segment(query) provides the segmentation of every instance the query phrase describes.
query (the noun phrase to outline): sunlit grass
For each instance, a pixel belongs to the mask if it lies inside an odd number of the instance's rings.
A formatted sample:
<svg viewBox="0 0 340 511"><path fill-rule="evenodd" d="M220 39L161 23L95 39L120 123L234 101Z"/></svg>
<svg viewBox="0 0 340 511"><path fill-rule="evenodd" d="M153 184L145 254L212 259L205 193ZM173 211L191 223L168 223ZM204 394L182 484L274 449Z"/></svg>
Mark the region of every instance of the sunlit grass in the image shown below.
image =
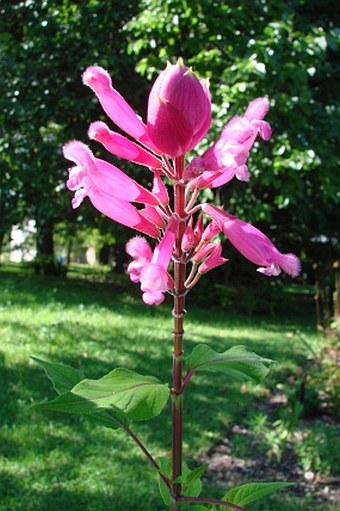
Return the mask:
<svg viewBox="0 0 340 511"><path fill-rule="evenodd" d="M155 475L140 453L123 432L97 427L76 417L33 412L28 406L53 396L53 391L43 372L29 357L33 355L82 368L86 376L97 378L120 365L144 374L152 374L164 381L171 381L171 301L155 309L144 306L135 290L125 290L121 283L91 283L72 274L72 278L33 276L29 270L6 267L0 270L0 379L2 392L0 398L0 511L121 511L155 511L164 509L157 488ZM235 344L244 344L261 355L278 360L278 366L265 384L271 386L296 365L306 349L299 341L295 331L300 330L313 344L317 343L312 316L290 313L267 319L236 315L227 310L194 308L189 310L186 320L186 340L185 349L188 354L197 343L208 343L219 352ZM190 466L197 451L206 449L224 435L226 427L246 416L254 398L265 391L247 384L240 390L239 385L231 384L219 375L203 373L190 383L185 402L185 455ZM155 457L168 454L170 447L170 433L169 406L163 414L149 423L136 425L135 429L146 442ZM310 508L281 494L267 506L252 509L287 511L318 510L315 506ZM205 494L221 496L220 490L207 487Z"/></svg>

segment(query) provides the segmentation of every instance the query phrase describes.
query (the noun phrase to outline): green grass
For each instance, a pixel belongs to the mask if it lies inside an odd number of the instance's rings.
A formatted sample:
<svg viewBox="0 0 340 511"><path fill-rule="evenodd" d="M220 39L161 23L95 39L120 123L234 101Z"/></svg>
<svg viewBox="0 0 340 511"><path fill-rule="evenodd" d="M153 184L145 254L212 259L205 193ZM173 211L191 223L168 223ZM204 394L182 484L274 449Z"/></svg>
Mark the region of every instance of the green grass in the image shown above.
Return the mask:
<svg viewBox="0 0 340 511"><path fill-rule="evenodd" d="M30 409L30 405L55 396L42 370L30 359L30 355L82 368L87 377L98 378L115 367L122 366L144 374L152 374L164 381L171 380L171 300L156 309L142 305L134 285L125 288L122 284L89 282L81 278L79 271L72 274L72 278L33 276L29 270L14 266L5 266L0 271L0 423L0 511L157 511L164 508L157 489L155 474L136 447L123 432L97 427L76 417L49 413L44 415ZM288 310L285 315L268 319L237 315L227 310L195 308L189 304L194 301L194 295L189 301L186 322L185 350L188 354L198 342L208 343L219 352L235 344L244 344L261 355L278 360L278 365L265 384L272 386L298 365L307 350L294 334L298 329L314 346L318 344L311 310L304 314ZM247 416L254 399L266 392L263 388L249 385L241 387L228 383L219 375L203 373L189 384L185 401L185 454L189 467L197 451L206 449L224 435L227 427ZM133 426L155 457L168 455L170 447L170 411L168 406L161 416L148 423ZM320 511L324 508L309 504L287 491L250 509L266 511ZM221 497L221 490L209 485L204 491L207 496Z"/></svg>

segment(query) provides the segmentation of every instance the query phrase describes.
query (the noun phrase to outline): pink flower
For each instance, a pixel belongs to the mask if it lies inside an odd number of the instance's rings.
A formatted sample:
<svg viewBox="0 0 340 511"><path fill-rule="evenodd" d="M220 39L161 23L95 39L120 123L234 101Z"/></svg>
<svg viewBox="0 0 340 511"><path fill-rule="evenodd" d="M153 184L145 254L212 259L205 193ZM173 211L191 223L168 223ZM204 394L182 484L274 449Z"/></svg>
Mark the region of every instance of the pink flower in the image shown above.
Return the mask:
<svg viewBox="0 0 340 511"><path fill-rule="evenodd" d="M213 221L214 222L210 222L204 230L202 234L202 241L209 241L221 232L219 231L221 231L217 223Z"/></svg>
<svg viewBox="0 0 340 511"><path fill-rule="evenodd" d="M126 245L126 252L134 259L128 266L127 271L130 276L130 280L135 283L140 282L141 272L145 265L151 262L152 256L152 251L146 239L142 237L137 236L129 240L129 241Z"/></svg>
<svg viewBox="0 0 340 511"><path fill-rule="evenodd" d="M120 94L117 90L112 87L112 82L109 73L104 69L99 66L89 66L82 75L83 83L91 88L97 96L101 104L103 109L113 122L125 132L139 141L146 133L146 127L127 102Z"/></svg>
<svg viewBox="0 0 340 511"><path fill-rule="evenodd" d="M239 180L246 181L251 177L245 164L249 156L249 152L255 141L258 134L265 140L269 139L271 135L271 129L268 123L262 120L269 108L269 101L265 98L258 98L250 103L243 117L235 117L229 121L223 130L221 135L209 149L200 157L194 158L186 169L185 174L185 179L193 179L190 184L191 188L212 188L228 183L235 175Z"/></svg>
<svg viewBox="0 0 340 511"><path fill-rule="evenodd" d="M229 260L222 257L221 256L222 250L222 246L221 242L217 242L219 243L214 243L209 255L208 256L203 263L199 266L198 271L201 274L207 273L209 271L223 264Z"/></svg>
<svg viewBox="0 0 340 511"><path fill-rule="evenodd" d="M186 226L183 236L182 240L181 247L184 252L187 252L193 248L197 243L196 237L194 233L193 224L193 218L192 216Z"/></svg>
<svg viewBox="0 0 340 511"><path fill-rule="evenodd" d="M168 226L161 241L156 247L153 254L148 244L144 238L134 238L129 241L126 247L127 252L135 259L128 265L128 271L133 282L140 282L143 293L143 301L149 305L157 305L163 302L165 292L173 287L173 282L167 270L172 257L178 224L177 218L173 217L170 221Z"/></svg>
<svg viewBox="0 0 340 511"><path fill-rule="evenodd" d="M183 284L189 291L203 274L227 261L222 255L221 241L212 241L222 230L233 245L248 259L259 266L258 271L268 275L277 275L283 270L290 275L297 276L301 265L294 254L281 254L270 240L256 228L209 204L195 205L200 189L219 187L234 178L244 181L249 180L250 174L246 164L251 148L259 135L264 141L271 137L271 128L264 118L270 108L267 98L258 98L251 102L243 115L232 118L225 126L219 138L199 157L194 157L188 166L184 168L184 155L195 147L207 133L211 122L211 102L208 81L199 79L179 60L176 65L168 65L155 80L149 95L146 124L114 87L107 71L99 66L90 66L83 74L83 82L94 91L107 115L127 136L111 130L104 122L96 121L90 125L88 133L90 138L99 142L114 155L147 167L153 172L152 190L148 190L112 164L96 157L86 145L75 140L64 145L64 156L76 164L69 171L68 188L75 192L72 201L73 207L78 207L86 196L101 213L117 222L159 239L163 235L153 251L144 237L136 236L127 243L126 250L132 258L127 270L133 282L140 283L144 302L151 305L162 304L165 292L173 288L174 282L167 271L176 245L176 255L183 263L192 262L193 268ZM194 225L194 216L200 208L213 219L205 229L201 213ZM173 185L174 192L170 198L164 177ZM133 203L141 204L137 208Z"/></svg>
<svg viewBox="0 0 340 511"><path fill-rule="evenodd" d="M208 82L204 80L198 80L191 70L179 62L175 65L169 65L157 78L150 92L148 106L147 125L139 118L127 102L112 85L111 78L106 70L98 66L90 66L83 74L83 83L91 88L97 96L104 110L114 123L126 133L153 151L159 154L165 154L173 158L191 150L205 135L210 127L211 119L211 105ZM104 123L96 123L90 126L90 136L101 142L114 154L148 166L151 161L151 167L160 168L160 160L144 149L140 148L133 143L109 130Z"/></svg>
<svg viewBox="0 0 340 511"><path fill-rule="evenodd" d="M150 92L148 105L147 126L148 135L154 144L163 153L173 158L181 155L193 149L206 134L211 124L211 104L208 81L204 80L199 81L192 71L180 62L175 65L169 65L157 78Z"/></svg>
<svg viewBox="0 0 340 511"><path fill-rule="evenodd" d="M111 131L105 123L100 121L96 121L91 124L88 131L89 138L97 141L103 144L104 147L113 154L119 157L148 167L162 169L162 161L139 145L131 141L125 137L115 132Z"/></svg>
<svg viewBox="0 0 340 511"><path fill-rule="evenodd" d="M159 208L148 204L146 204L144 208L139 210L139 213L150 222L161 229L164 229L166 225L164 219L159 212Z"/></svg>
<svg viewBox="0 0 340 511"><path fill-rule="evenodd" d="M242 255L255 264L261 266L256 270L268 276L276 276L280 274L282 270L292 277L296 277L300 271L300 263L297 257L293 254L281 254L270 240L260 231L249 223L244 222L216 207L205 203L202 208L220 227L228 239Z"/></svg>
<svg viewBox="0 0 340 511"><path fill-rule="evenodd" d="M169 197L167 188L162 180L161 176L160 176L159 172L155 171L154 173L152 193L156 196L161 204L165 205L169 204Z"/></svg>
<svg viewBox="0 0 340 511"><path fill-rule="evenodd" d="M199 244L202 238L203 228L203 217L201 214L198 219L194 228L193 227L193 218L192 216L186 226L183 236L182 243L182 249L184 252L188 252Z"/></svg>
<svg viewBox="0 0 340 511"><path fill-rule="evenodd" d="M74 162L76 166L69 169L69 178L66 186L75 193L72 203L74 208L78 207L87 195L95 208L108 217L124 225L140 231L153 237L158 237L159 231L152 223L145 218L131 202L137 202L151 205L158 205L158 200L155 196L116 167L103 160L96 158L86 145L78 141L71 141L64 146L63 151L66 158Z"/></svg>

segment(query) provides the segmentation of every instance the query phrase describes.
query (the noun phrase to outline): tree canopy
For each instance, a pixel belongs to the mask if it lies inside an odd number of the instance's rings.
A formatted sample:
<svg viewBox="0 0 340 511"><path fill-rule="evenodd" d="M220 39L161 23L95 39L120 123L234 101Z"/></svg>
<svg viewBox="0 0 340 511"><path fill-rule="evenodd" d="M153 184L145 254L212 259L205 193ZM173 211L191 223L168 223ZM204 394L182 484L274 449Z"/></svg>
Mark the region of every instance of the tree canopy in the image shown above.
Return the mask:
<svg viewBox="0 0 340 511"><path fill-rule="evenodd" d="M268 234L287 248L302 253L311 261L319 258L319 251L332 259L339 236L339 178L336 139L339 128L339 104L337 80L339 76L339 29L332 2L296 0L253 1L175 0L132 0L126 3L93 0L78 3L70 0L16 1L3 0L0 9L0 67L2 79L0 101L0 186L0 238L14 223L26 218L35 218L38 230L38 247L41 253L51 253L55 224L66 221L71 233L80 225L93 226L114 231L118 228L85 207L75 213L69 207L69 194L65 192L66 163L62 160L60 148L65 141L76 138L85 140L88 123L102 116L98 103L88 89L82 85L80 75L87 66L96 63L109 70L116 86L140 114L144 114L149 82L166 63L181 57L201 76L210 76L214 109L214 124L206 145L214 139L231 116L242 113L253 98L264 95L270 98L272 108L267 118L273 127L271 142L256 144L249 165L252 176L248 184L236 182L215 191L217 200L221 196L232 212L266 226Z"/></svg>

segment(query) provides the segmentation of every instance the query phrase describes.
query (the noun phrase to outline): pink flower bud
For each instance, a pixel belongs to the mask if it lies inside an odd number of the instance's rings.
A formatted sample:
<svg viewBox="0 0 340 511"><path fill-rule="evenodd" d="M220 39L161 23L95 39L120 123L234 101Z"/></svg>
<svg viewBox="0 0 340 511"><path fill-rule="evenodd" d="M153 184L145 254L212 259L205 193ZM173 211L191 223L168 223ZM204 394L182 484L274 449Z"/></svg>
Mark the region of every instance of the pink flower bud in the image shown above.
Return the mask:
<svg viewBox="0 0 340 511"><path fill-rule="evenodd" d="M221 232L221 229L217 223L213 221L212 223L211 221L205 229L202 235L202 240L205 241L209 241Z"/></svg>
<svg viewBox="0 0 340 511"><path fill-rule="evenodd" d="M194 228L193 227L193 217L191 217L187 225L183 236L182 245L182 251L187 252L193 248L198 246L201 240L203 231L203 217L201 214L198 219Z"/></svg>
<svg viewBox="0 0 340 511"><path fill-rule="evenodd" d="M194 233L196 237L196 240L197 244L199 243L202 237L203 232L204 228L203 219L203 215L200 215L197 221L194 229Z"/></svg>
<svg viewBox="0 0 340 511"><path fill-rule="evenodd" d="M181 63L174 65L169 65L157 78L152 88L149 96L147 122L147 133L154 145L163 153L173 158L179 156L192 149L205 135L210 127L211 119L211 104L208 85L207 81L199 81L192 71Z"/></svg>
<svg viewBox="0 0 340 511"><path fill-rule="evenodd" d="M214 247L210 254L203 263L199 266L198 271L199 273L203 274L223 264L228 261L228 259L221 257L222 250L222 246L221 242L216 243L218 244L214 244Z"/></svg>
<svg viewBox="0 0 340 511"><path fill-rule="evenodd" d="M158 207L155 207L147 204L143 209L139 210L139 213L145 218L156 226L160 228L160 229L164 229L166 225L164 220L162 216L160 215L158 211Z"/></svg>
<svg viewBox="0 0 340 511"><path fill-rule="evenodd" d="M159 173L154 171L154 175L152 193L160 200L161 204L165 205L169 204L169 197L167 189Z"/></svg>
<svg viewBox="0 0 340 511"><path fill-rule="evenodd" d="M146 132L146 127L123 97L120 94L117 90L112 87L112 82L109 73L104 69L99 66L89 66L82 75L83 83L91 88L97 96L105 112L113 121L118 126L124 131L136 139L140 139Z"/></svg>
<svg viewBox="0 0 340 511"><path fill-rule="evenodd" d="M215 248L215 244L213 243L207 243L201 247L194 255L192 259L196 264L201 262L205 258L209 256L214 249Z"/></svg>

